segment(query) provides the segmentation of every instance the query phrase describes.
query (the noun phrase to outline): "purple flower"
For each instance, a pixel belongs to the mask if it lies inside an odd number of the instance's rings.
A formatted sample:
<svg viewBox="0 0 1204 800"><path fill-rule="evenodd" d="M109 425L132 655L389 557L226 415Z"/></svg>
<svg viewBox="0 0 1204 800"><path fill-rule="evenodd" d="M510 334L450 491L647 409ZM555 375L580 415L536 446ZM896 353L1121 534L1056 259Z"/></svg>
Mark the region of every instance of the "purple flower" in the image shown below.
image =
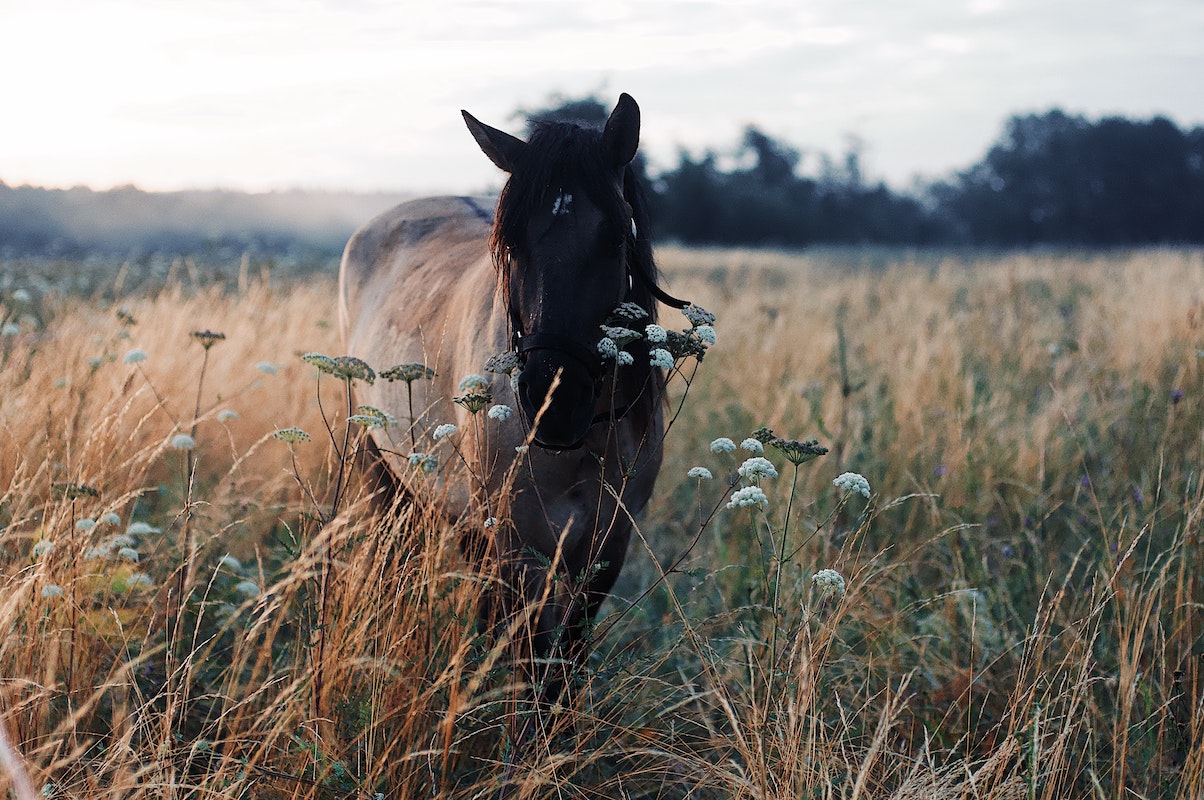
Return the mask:
<svg viewBox="0 0 1204 800"><path fill-rule="evenodd" d="M943 477L949 472L945 464L940 464L935 467L934 472L935 477Z"/></svg>
<svg viewBox="0 0 1204 800"><path fill-rule="evenodd" d="M1132 491L1132 496L1135 503L1140 506L1144 504L1144 496L1140 488L1136 487Z"/></svg>
<svg viewBox="0 0 1204 800"><path fill-rule="evenodd" d="M1175 389L1170 392L1170 399L1173 404L1177 404L1182 400L1184 396L1184 392L1180 389Z"/></svg>

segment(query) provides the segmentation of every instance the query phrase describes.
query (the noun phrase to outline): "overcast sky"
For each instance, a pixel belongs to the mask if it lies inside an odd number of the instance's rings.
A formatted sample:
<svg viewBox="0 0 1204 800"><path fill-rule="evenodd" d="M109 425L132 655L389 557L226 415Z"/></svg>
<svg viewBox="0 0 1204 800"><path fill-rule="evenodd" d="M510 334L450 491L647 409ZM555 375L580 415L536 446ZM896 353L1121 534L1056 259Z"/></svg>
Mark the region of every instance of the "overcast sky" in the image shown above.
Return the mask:
<svg viewBox="0 0 1204 800"><path fill-rule="evenodd" d="M1008 114L1059 107L1084 114L1167 115L1183 127L1204 124L1204 0L510 0L325 0L0 0L0 181L103 188L130 182L147 189L218 187L258 190L300 187L464 192L500 184L497 172L476 148L459 118L461 107L490 123L519 132L515 108L540 106L554 92L575 95L595 91L612 103L621 90L633 94L643 110L642 145L655 165L672 165L677 148L730 147L750 122L808 152L840 154L850 133L863 139L866 172L904 187L913 175L938 176L973 163L998 135Z"/></svg>

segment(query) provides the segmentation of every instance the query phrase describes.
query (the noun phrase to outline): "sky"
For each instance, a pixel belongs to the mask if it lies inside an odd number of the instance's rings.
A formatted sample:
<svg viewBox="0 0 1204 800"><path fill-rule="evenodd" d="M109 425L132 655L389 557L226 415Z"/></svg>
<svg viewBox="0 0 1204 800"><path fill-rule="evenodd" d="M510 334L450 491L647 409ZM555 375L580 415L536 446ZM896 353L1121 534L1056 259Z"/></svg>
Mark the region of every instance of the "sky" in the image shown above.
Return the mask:
<svg viewBox="0 0 1204 800"><path fill-rule="evenodd" d="M516 109L542 107L555 92L572 97L594 92L610 104L625 90L642 106L642 147L655 167L672 167L680 150L731 149L749 123L803 150L803 169L816 166L819 151L839 157L853 136L861 142L866 175L904 188L916 177L937 178L978 161L1010 115L1059 108L1088 115L1168 116L1183 128L1204 124L1204 2L1198 0L556 0L0 0L0 180L10 185L111 187L130 183L151 191L196 188L467 192L498 187L503 176L481 155L462 124L460 108L497 127L522 132Z"/></svg>

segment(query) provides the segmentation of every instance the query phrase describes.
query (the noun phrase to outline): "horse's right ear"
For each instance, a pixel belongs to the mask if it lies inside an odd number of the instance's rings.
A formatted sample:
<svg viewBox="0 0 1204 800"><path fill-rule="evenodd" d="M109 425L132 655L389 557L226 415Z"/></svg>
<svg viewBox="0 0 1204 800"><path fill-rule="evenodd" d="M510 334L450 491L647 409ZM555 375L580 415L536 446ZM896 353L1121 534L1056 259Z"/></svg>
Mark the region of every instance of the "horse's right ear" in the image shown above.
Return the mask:
<svg viewBox="0 0 1204 800"><path fill-rule="evenodd" d="M462 110L463 117L470 132L486 156L498 167L508 173L513 173L526 147L526 143L509 134L482 123L466 111Z"/></svg>

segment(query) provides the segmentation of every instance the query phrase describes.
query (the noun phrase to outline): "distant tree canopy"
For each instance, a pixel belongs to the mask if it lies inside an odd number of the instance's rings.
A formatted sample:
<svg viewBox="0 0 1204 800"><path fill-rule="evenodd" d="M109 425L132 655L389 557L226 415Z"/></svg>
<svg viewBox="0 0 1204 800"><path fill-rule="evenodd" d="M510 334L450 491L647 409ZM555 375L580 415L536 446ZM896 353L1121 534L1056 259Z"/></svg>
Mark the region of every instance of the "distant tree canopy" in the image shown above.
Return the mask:
<svg viewBox="0 0 1204 800"><path fill-rule="evenodd" d="M805 152L751 125L738 142L725 150L709 149L698 155L679 149L675 165L654 171L640 154L634 167L650 189L656 237L688 244L803 247L814 243L1025 246L1044 244L1095 246L1204 243L1204 127L1181 130L1169 119L1132 120L1113 116L1093 121L1055 109L1044 113L1013 116L980 162L947 179L903 193L864 178L860 143L854 138L840 157ZM309 249L336 255L355 226L394 198L341 194L194 192L150 194L128 187L107 192L13 188L0 181L0 254L182 250L215 246L271 251ZM530 130L544 120L603 126L612 108L594 95L581 98L553 97L544 108L520 111Z"/></svg>

